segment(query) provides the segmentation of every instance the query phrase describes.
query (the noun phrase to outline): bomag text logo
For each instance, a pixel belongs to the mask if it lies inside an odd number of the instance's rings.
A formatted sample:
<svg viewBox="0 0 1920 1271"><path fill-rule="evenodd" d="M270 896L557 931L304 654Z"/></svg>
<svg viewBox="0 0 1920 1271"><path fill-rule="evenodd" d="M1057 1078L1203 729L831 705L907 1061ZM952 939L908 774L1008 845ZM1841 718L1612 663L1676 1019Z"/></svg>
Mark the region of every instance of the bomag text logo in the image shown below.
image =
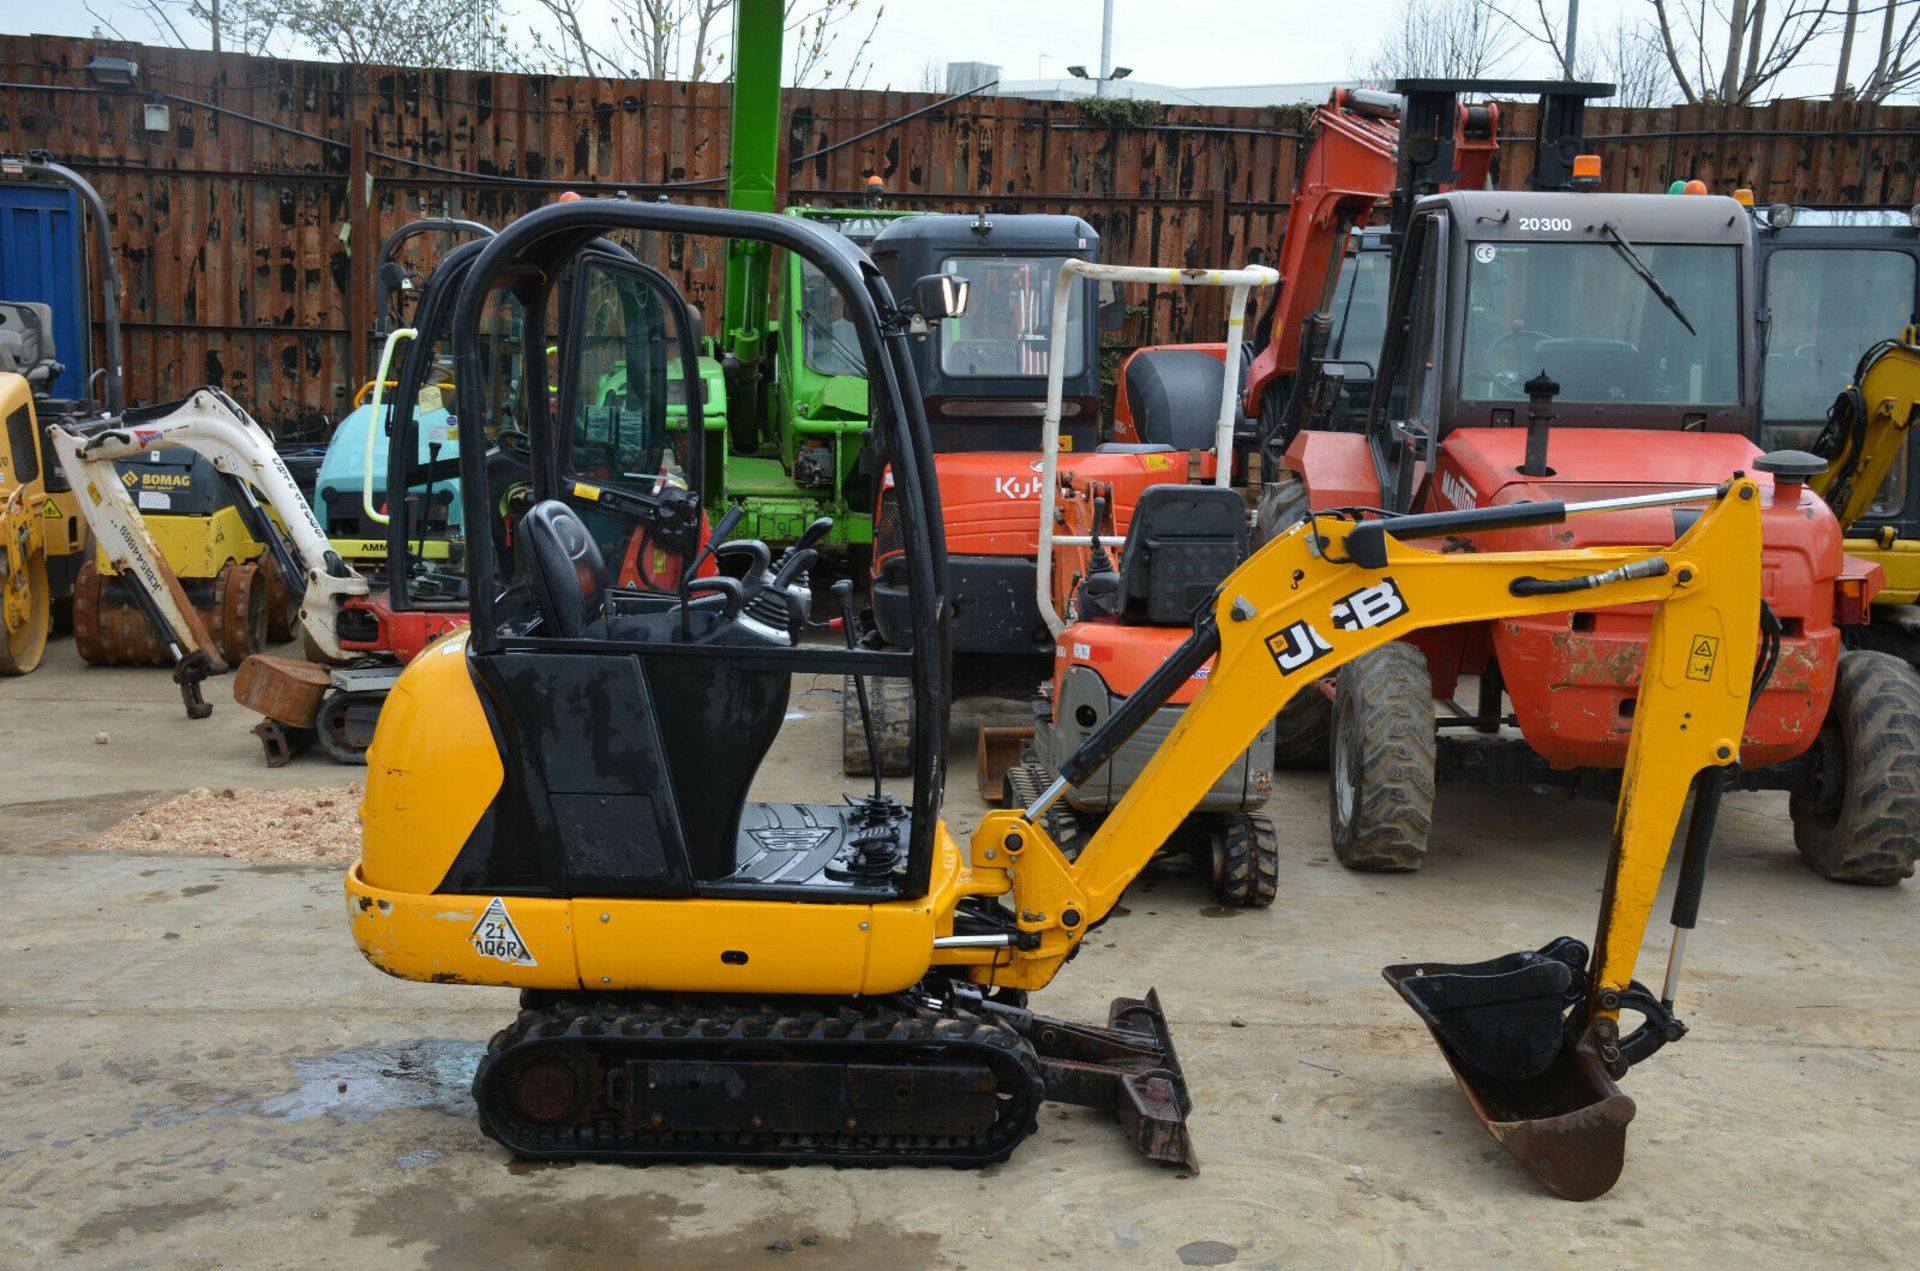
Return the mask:
<svg viewBox="0 0 1920 1271"><path fill-rule="evenodd" d="M153 472L147 471L126 471L120 479L130 489L138 488L143 491L172 491L192 487L192 476L186 473Z"/></svg>

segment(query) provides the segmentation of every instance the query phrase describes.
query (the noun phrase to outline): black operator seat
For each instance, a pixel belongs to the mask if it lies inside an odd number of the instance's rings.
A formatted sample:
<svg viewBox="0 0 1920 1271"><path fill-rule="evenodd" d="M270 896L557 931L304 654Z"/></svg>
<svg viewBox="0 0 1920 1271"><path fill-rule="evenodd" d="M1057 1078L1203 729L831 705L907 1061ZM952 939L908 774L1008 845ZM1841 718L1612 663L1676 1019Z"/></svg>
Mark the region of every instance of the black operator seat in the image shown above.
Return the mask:
<svg viewBox="0 0 1920 1271"><path fill-rule="evenodd" d="M1110 610L1124 623L1132 625L1186 625L1195 610L1248 555L1247 505L1239 492L1220 486L1167 484L1147 487L1136 504L1125 541Z"/></svg>
<svg viewBox="0 0 1920 1271"><path fill-rule="evenodd" d="M545 500L525 511L516 529L528 555L530 583L545 626L552 635L562 638L578 638L603 614L609 574L598 546L577 513L558 500Z"/></svg>
<svg viewBox="0 0 1920 1271"><path fill-rule="evenodd" d="M1138 353L1126 363L1126 390L1137 434L1145 442L1168 446L1176 450L1211 450L1215 444L1225 363L1207 352L1190 349L1158 349ZM1236 405L1236 427L1240 421Z"/></svg>

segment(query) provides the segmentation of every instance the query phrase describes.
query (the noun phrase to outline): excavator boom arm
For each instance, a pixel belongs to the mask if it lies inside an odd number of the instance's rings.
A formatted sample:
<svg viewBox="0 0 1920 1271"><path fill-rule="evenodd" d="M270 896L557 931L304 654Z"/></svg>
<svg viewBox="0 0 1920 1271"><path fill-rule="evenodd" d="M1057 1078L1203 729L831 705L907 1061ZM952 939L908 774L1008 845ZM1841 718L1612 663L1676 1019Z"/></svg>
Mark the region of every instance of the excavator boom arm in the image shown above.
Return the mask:
<svg viewBox="0 0 1920 1271"><path fill-rule="evenodd" d="M1855 382L1837 400L1818 446L1829 467L1809 480L1810 486L1830 504L1843 527L1850 526L1869 513L1895 463L1904 453L1903 444L1915 415L1920 413L1920 329L1909 325L1897 340L1887 340L1870 349L1855 372Z"/></svg>
<svg viewBox="0 0 1920 1271"><path fill-rule="evenodd" d="M1364 653L1422 628L1580 609L1652 602L1656 609L1629 752L1600 928L1594 993L1628 982L1681 807L1695 772L1737 760L1752 678L1752 652L1759 629L1759 507L1757 486L1740 479L1721 492L1693 492L1711 505L1671 547L1528 553L1436 553L1405 545L1374 524L1315 517L1266 545L1223 583L1212 609L1162 673L1140 689L1063 769L1063 776L1034 809L989 813L971 840L974 869L1007 869L1026 947L991 970L996 983L1035 988L1047 982L1087 928L1101 920L1216 779L1293 693ZM1070 865L1033 821L1081 767L1096 767L1102 756L1083 753L1119 743L1174 685L1191 673L1207 684L1078 858ZM1507 507L1419 518L1421 533L1439 535L1448 516L1466 533L1473 518L1526 524L1524 508Z"/></svg>

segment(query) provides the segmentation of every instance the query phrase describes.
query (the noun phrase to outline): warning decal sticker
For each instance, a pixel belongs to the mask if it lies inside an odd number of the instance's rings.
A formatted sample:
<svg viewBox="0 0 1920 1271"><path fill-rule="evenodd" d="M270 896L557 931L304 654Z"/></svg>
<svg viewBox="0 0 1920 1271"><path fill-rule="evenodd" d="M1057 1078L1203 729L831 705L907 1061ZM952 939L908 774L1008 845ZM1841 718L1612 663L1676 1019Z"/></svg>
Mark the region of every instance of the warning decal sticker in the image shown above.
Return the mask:
<svg viewBox="0 0 1920 1271"><path fill-rule="evenodd" d="M1719 638L1703 635L1692 636L1685 677L1694 681L1710 682L1713 676Z"/></svg>
<svg viewBox="0 0 1920 1271"><path fill-rule="evenodd" d="M52 498L48 498L42 507L42 515L43 519L56 520L62 519L62 513L58 504Z"/></svg>
<svg viewBox="0 0 1920 1271"><path fill-rule="evenodd" d="M537 966L535 961L508 914L502 898L496 896L486 908L470 934L469 940L481 955L515 965Z"/></svg>

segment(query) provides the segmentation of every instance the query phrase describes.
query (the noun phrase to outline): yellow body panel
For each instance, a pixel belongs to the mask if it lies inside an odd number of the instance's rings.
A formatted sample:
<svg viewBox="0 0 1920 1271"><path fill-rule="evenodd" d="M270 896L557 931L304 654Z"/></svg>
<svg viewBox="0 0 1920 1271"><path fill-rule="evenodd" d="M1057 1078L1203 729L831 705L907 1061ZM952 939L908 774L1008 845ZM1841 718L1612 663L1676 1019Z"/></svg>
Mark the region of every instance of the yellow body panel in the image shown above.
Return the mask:
<svg viewBox="0 0 1920 1271"><path fill-rule="evenodd" d="M347 562L385 561L388 555L388 542L381 538L331 538L328 545ZM419 559L444 562L452 557L452 544L446 540L429 538L414 545L412 554Z"/></svg>
<svg viewBox="0 0 1920 1271"><path fill-rule="evenodd" d="M495 897L425 894L372 888L357 864L346 879L353 938L368 959L383 970L404 979L553 989L648 990L753 994L874 995L907 989L924 975L936 922L931 900L875 905L815 905L712 899L498 898L526 958L482 952L479 927ZM957 861L957 849L942 829L943 855Z"/></svg>
<svg viewBox="0 0 1920 1271"><path fill-rule="evenodd" d="M142 521L174 574L185 582L213 579L230 563L251 561L263 554L263 545L248 532L237 509L228 505L209 517L160 515L142 516ZM117 575L103 547L96 551L96 562L103 575Z"/></svg>
<svg viewBox="0 0 1920 1271"><path fill-rule="evenodd" d="M1847 538L1844 545L1847 555L1881 566L1885 579L1885 587L1873 596L1874 605L1906 605L1920 602L1920 539L1896 539L1887 548L1875 539Z"/></svg>
<svg viewBox="0 0 1920 1271"><path fill-rule="evenodd" d="M369 884L390 893L434 893L497 793L503 779L503 766L466 660L467 630L444 637L405 668L383 705L368 756L368 774L362 808L363 855L359 869Z"/></svg>

